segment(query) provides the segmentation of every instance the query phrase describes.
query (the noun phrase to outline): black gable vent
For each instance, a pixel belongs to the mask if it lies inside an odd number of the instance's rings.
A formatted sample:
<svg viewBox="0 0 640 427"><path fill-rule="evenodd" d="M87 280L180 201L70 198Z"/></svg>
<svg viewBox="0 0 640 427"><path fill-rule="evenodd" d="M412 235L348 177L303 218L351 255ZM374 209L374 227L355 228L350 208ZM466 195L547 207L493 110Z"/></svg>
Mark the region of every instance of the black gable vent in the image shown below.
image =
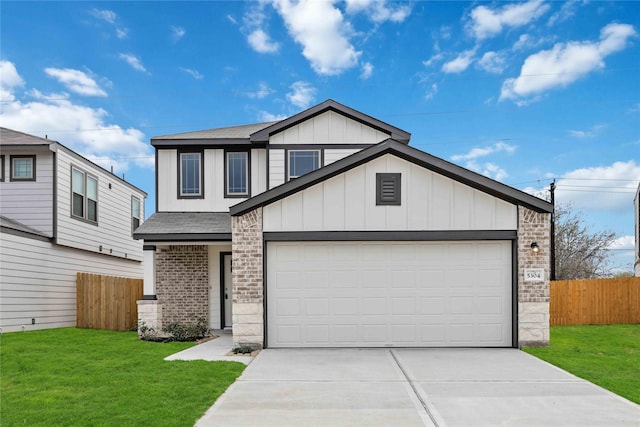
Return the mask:
<svg viewBox="0 0 640 427"><path fill-rule="evenodd" d="M401 203L401 173L376 173L376 205L394 205L399 206Z"/></svg>

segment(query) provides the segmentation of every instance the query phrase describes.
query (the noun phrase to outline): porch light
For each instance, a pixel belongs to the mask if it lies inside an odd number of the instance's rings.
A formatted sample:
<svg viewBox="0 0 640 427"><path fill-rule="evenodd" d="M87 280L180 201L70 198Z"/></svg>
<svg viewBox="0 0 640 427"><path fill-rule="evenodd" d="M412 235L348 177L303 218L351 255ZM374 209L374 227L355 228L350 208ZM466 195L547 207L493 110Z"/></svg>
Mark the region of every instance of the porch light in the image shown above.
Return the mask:
<svg viewBox="0 0 640 427"><path fill-rule="evenodd" d="M540 249L538 243L536 242L532 242L530 246L533 253L536 254L538 253Z"/></svg>

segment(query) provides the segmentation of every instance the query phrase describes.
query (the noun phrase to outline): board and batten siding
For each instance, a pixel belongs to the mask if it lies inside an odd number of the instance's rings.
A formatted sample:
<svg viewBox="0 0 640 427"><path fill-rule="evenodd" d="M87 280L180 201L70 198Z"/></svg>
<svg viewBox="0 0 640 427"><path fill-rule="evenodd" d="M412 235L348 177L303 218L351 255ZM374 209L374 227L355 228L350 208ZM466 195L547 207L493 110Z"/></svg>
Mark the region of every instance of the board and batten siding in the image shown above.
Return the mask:
<svg viewBox="0 0 640 427"><path fill-rule="evenodd" d="M74 326L76 322L76 273L81 272L137 278L142 278L143 274L141 262L56 245L48 241L39 240L2 232L0 236L0 257L2 261L0 272L0 326L3 332L20 331L23 324L26 330ZM31 324L35 318L35 325Z"/></svg>
<svg viewBox="0 0 640 427"><path fill-rule="evenodd" d="M143 242L132 238L132 196L136 196L141 202L141 217L144 218L144 194L123 183L116 177L103 169L72 155L62 148L57 150L57 228L56 244L141 261L143 257L142 250ZM71 172L72 166L98 178L98 204L97 208L98 218L97 225L71 216Z"/></svg>
<svg viewBox="0 0 640 427"><path fill-rule="evenodd" d="M308 144L374 144L389 138L391 136L364 124L332 111L327 111L269 137L269 145Z"/></svg>
<svg viewBox="0 0 640 427"><path fill-rule="evenodd" d="M7 150L3 148L1 153L4 157L4 182L0 182L0 215L16 220L50 237L53 236L53 182L54 178L53 165L54 154L49 151ZM10 159L11 155L36 155L35 167L36 181L10 181Z"/></svg>
<svg viewBox="0 0 640 427"><path fill-rule="evenodd" d="M395 156L387 154L264 207L264 232L293 231L328 231L359 230L367 231L410 230L436 231L443 230L517 230L517 207L509 203ZM376 173L401 173L401 206L376 206Z"/></svg>
<svg viewBox="0 0 640 427"><path fill-rule="evenodd" d="M205 149L203 154L204 198L178 198L178 181L179 177L178 164L178 149L158 149L158 187L157 192L159 212L223 212L228 211L229 207L246 199L242 198L225 198L225 158L223 149ZM251 174L250 179L252 196L266 191L266 149L252 149L250 154Z"/></svg>

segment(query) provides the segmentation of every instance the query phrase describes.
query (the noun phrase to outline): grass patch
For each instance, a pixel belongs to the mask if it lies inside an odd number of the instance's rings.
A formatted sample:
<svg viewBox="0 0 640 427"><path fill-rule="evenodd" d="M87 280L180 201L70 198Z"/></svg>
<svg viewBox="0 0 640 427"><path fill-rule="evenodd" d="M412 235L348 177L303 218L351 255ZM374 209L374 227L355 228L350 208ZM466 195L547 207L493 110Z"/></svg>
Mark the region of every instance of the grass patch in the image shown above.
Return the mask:
<svg viewBox="0 0 640 427"><path fill-rule="evenodd" d="M632 401L640 404L640 325L613 325L599 326L589 325L587 326L556 326L551 328L551 345L547 348L523 348L526 352L622 396Z"/></svg>
<svg viewBox="0 0 640 427"><path fill-rule="evenodd" d="M0 335L0 383L1 387L0 422L1 426L46 426L59 425L92 426L192 426L242 372L246 366L238 362L164 361L164 357L195 345L187 342L155 343L138 340L137 333L69 328L47 330L11 333Z"/></svg>

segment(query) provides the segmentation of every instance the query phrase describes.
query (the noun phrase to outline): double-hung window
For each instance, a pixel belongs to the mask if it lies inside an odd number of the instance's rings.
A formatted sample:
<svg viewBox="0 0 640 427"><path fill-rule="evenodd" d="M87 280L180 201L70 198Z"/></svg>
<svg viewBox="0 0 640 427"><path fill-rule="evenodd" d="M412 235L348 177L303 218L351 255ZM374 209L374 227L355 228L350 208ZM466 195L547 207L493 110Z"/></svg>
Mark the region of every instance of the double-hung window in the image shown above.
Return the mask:
<svg viewBox="0 0 640 427"><path fill-rule="evenodd" d="M202 166L202 152L179 152L179 197L184 198L199 198L203 197L203 190L202 175L203 171Z"/></svg>
<svg viewBox="0 0 640 427"><path fill-rule="evenodd" d="M86 220L97 224L98 196L98 182L97 178L77 168L72 167L72 186L71 213L73 217Z"/></svg>
<svg viewBox="0 0 640 427"><path fill-rule="evenodd" d="M12 155L10 158L10 181L36 181L36 155Z"/></svg>
<svg viewBox="0 0 640 427"><path fill-rule="evenodd" d="M140 226L141 220L141 204L140 200L136 197L132 197L132 203L131 207L132 215L132 233Z"/></svg>
<svg viewBox="0 0 640 427"><path fill-rule="evenodd" d="M225 191L226 193L226 197L249 197L249 152L226 152L225 179L226 183Z"/></svg>
<svg viewBox="0 0 640 427"><path fill-rule="evenodd" d="M288 153L288 171L289 179L297 178L303 175L313 171L320 167L320 150L290 150Z"/></svg>

